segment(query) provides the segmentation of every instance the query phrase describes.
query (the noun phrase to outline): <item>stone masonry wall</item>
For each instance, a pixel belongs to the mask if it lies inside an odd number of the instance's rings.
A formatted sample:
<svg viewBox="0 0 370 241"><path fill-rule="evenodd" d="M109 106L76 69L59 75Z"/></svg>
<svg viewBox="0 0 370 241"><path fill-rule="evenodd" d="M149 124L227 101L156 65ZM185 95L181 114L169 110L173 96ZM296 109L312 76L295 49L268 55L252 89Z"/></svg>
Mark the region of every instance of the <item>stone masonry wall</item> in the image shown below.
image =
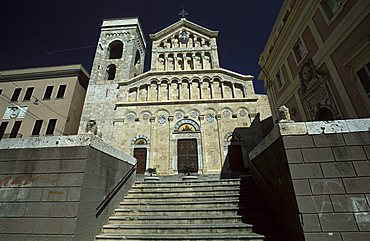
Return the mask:
<svg viewBox="0 0 370 241"><path fill-rule="evenodd" d="M351 133L305 136L284 136L283 139L299 211L301 216L301 221L306 241L327 240L355 241L370 240L370 131L361 133Z"/></svg>
<svg viewBox="0 0 370 241"><path fill-rule="evenodd" d="M285 206L275 207L278 213L283 214L282 220L290 220L301 225L292 231L301 231L305 241L370 241L370 120L365 118L360 120L353 120L326 122L284 123L277 124L274 129L250 154L253 165L258 172L256 176L260 175L265 182L283 204L290 200L292 204L290 208L283 212L278 211ZM293 241L294 239L286 238Z"/></svg>
<svg viewBox="0 0 370 241"><path fill-rule="evenodd" d="M62 137L54 137L32 138L20 140L9 139L0 141L0 240L27 240L31 241L50 240L93 240L96 233L100 232L101 228L121 200L123 195L130 189L134 181L135 175L130 178L126 184L100 215L96 217L96 208L119 180L134 165L129 162L135 161L124 155L119 156L109 146L92 136L66 136Z"/></svg>

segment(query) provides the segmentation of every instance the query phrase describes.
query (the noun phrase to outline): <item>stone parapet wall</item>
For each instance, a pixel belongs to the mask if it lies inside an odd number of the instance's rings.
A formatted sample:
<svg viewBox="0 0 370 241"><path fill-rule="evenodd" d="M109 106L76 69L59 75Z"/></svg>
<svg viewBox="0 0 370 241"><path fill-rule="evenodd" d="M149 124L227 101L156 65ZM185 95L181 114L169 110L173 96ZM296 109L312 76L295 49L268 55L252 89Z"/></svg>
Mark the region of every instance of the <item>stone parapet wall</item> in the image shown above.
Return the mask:
<svg viewBox="0 0 370 241"><path fill-rule="evenodd" d="M135 174L131 177L100 215L96 217L97 207L118 182L131 168L135 162L133 158L119 152L92 135L77 136L50 137L19 139L0 140L0 240L94 240L95 234L99 232L123 196L131 187L135 178Z"/></svg>
<svg viewBox="0 0 370 241"><path fill-rule="evenodd" d="M315 241L320 240L360 241L370 240L370 119L360 119L358 120L343 120L328 122L278 123L273 130L250 154L251 161L255 170L255 175L260 182L269 184L263 191L268 195L272 193L277 199L277 203L284 211L275 208L283 221L290 221L288 226L294 227L290 233L297 232L295 239L291 236L286 240L296 240Z"/></svg>

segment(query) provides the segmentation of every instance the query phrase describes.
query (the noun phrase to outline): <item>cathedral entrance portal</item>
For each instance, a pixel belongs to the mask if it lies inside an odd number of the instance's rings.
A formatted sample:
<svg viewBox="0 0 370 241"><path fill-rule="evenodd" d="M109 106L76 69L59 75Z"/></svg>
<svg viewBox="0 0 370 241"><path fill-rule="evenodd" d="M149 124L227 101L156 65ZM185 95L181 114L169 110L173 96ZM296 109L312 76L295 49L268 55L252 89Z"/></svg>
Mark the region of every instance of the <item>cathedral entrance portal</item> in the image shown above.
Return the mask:
<svg viewBox="0 0 370 241"><path fill-rule="evenodd" d="M175 173L194 173L201 174L203 171L202 146L201 133L199 124L193 119L184 118L176 123L174 127L174 131L172 134L173 151L172 158L172 167Z"/></svg>
<svg viewBox="0 0 370 241"><path fill-rule="evenodd" d="M133 155L137 160L137 174L144 174L146 170L146 165L147 149L145 148L134 148L134 155Z"/></svg>
<svg viewBox="0 0 370 241"><path fill-rule="evenodd" d="M197 144L197 140L195 139L179 139L177 143L177 150L178 158L177 156L178 166L178 172L181 173L197 173L198 171L198 159Z"/></svg>

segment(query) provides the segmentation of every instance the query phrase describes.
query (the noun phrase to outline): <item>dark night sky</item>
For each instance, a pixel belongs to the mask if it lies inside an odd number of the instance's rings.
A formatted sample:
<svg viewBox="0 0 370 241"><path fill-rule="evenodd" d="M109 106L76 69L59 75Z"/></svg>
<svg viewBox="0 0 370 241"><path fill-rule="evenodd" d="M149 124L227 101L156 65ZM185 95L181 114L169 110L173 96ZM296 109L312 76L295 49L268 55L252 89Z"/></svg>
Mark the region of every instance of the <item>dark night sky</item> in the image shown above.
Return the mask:
<svg viewBox="0 0 370 241"><path fill-rule="evenodd" d="M82 63L84 67L90 71L100 30L102 19L139 16L149 51L151 46L148 34L157 32L179 20L178 12L184 7L189 14L187 19L207 28L219 31L218 48L221 67L240 73L253 75L257 78L259 71L258 60L268 37L283 0L151 0L102 0L96 1L62 0L0 0L0 24L1 28L0 37L0 70ZM261 92L263 88L260 82L256 86L257 91ZM150 56L147 51L146 60L146 66L149 66Z"/></svg>

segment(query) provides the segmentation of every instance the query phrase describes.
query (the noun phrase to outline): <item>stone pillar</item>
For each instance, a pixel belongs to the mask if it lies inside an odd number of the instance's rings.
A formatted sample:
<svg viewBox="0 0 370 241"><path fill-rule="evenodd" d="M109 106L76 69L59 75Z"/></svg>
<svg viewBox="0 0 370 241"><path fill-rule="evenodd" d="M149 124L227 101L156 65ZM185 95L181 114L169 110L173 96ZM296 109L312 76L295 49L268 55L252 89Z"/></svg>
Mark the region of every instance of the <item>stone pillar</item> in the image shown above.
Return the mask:
<svg viewBox="0 0 370 241"><path fill-rule="evenodd" d="M232 82L231 84L232 88L232 97L235 98L236 98L235 87L235 83Z"/></svg>
<svg viewBox="0 0 370 241"><path fill-rule="evenodd" d="M160 98L160 89L161 83L157 83L157 99L159 102Z"/></svg>
<svg viewBox="0 0 370 241"><path fill-rule="evenodd" d="M182 81L179 81L178 84L178 98L179 100L183 98L181 98L182 94Z"/></svg>
<svg viewBox="0 0 370 241"><path fill-rule="evenodd" d="M214 99L214 93L213 82L211 79L210 83L210 87L209 85L210 91L210 98L213 99Z"/></svg>
<svg viewBox="0 0 370 241"><path fill-rule="evenodd" d="M244 83L242 86L242 90L243 98L246 98L246 87Z"/></svg>
<svg viewBox="0 0 370 241"><path fill-rule="evenodd" d="M205 53L203 52L201 52L201 59L202 65L202 69L205 69Z"/></svg>
<svg viewBox="0 0 370 241"><path fill-rule="evenodd" d="M150 89L150 84L148 84L146 85L147 89L146 101L149 101L150 99L150 93L151 87Z"/></svg>
<svg viewBox="0 0 370 241"><path fill-rule="evenodd" d="M220 84L221 82L221 97L223 100L224 96L224 82L221 81Z"/></svg>
<svg viewBox="0 0 370 241"><path fill-rule="evenodd" d="M137 103L139 100L139 96L140 92L138 91L140 91L139 87L136 87L136 99Z"/></svg>
<svg viewBox="0 0 370 241"><path fill-rule="evenodd" d="M169 134L168 136L169 154L168 164L168 168L167 168L169 172L168 174L172 174L173 172L173 153L174 146L170 144L172 143L171 139L172 133L171 128L173 131L174 120L174 116L169 116L168 119Z"/></svg>
<svg viewBox="0 0 370 241"><path fill-rule="evenodd" d="M167 71L168 69L168 56L169 55L165 54L164 61L164 70Z"/></svg>
<svg viewBox="0 0 370 241"><path fill-rule="evenodd" d="M189 99L192 99L192 82L190 79L189 83L188 88L189 86L188 90L189 88Z"/></svg>
<svg viewBox="0 0 370 241"><path fill-rule="evenodd" d="M202 93L203 83L202 79L199 83L199 98L202 99Z"/></svg>

